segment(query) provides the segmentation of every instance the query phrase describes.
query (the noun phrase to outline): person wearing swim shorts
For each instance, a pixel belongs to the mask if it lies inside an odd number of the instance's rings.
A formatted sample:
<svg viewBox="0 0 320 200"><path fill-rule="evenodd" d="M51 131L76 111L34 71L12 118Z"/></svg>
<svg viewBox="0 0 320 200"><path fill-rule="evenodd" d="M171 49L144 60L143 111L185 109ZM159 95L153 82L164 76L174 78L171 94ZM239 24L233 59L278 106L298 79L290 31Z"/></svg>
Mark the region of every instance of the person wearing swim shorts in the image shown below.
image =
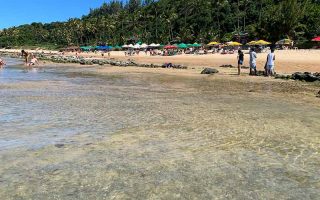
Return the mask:
<svg viewBox="0 0 320 200"><path fill-rule="evenodd" d="M238 53L238 75L240 75L241 71L241 66L243 65L244 59L244 54L243 53L239 48Z"/></svg>

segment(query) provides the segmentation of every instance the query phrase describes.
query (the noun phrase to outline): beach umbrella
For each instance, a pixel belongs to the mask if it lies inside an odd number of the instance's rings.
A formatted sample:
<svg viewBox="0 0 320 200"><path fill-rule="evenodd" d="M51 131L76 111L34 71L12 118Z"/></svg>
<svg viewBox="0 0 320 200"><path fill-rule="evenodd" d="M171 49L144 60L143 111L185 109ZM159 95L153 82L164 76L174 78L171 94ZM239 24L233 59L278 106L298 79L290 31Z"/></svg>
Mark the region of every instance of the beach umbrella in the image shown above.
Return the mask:
<svg viewBox="0 0 320 200"><path fill-rule="evenodd" d="M148 44L148 47L158 47L157 44L153 43L152 42L149 46Z"/></svg>
<svg viewBox="0 0 320 200"><path fill-rule="evenodd" d="M91 46L81 46L80 49L84 51L89 51L93 49L95 49L95 47Z"/></svg>
<svg viewBox="0 0 320 200"><path fill-rule="evenodd" d="M95 49L98 50L111 50L112 48L112 46L96 46Z"/></svg>
<svg viewBox="0 0 320 200"><path fill-rule="evenodd" d="M206 45L212 46L220 44L220 43L213 41L209 43Z"/></svg>
<svg viewBox="0 0 320 200"><path fill-rule="evenodd" d="M117 45L112 48L118 49L121 49L121 46Z"/></svg>
<svg viewBox="0 0 320 200"><path fill-rule="evenodd" d="M238 42L229 41L231 42L227 42L227 46L241 46L242 44Z"/></svg>
<svg viewBox="0 0 320 200"><path fill-rule="evenodd" d="M276 44L279 45L291 45L292 44L292 40L288 39L284 39L277 41Z"/></svg>
<svg viewBox="0 0 320 200"><path fill-rule="evenodd" d="M272 43L262 40L258 40L258 42L257 40L255 44L258 45L269 45Z"/></svg>
<svg viewBox="0 0 320 200"><path fill-rule="evenodd" d="M133 44L129 44L128 47L129 48L134 48L134 45Z"/></svg>
<svg viewBox="0 0 320 200"><path fill-rule="evenodd" d="M313 37L312 41L320 42L320 36L318 36L314 38Z"/></svg>
<svg viewBox="0 0 320 200"><path fill-rule="evenodd" d="M148 46L148 45L144 43L140 46L140 47L144 49L149 47Z"/></svg>
<svg viewBox="0 0 320 200"><path fill-rule="evenodd" d="M163 47L166 49L176 49L178 47L174 45L167 45Z"/></svg>
<svg viewBox="0 0 320 200"><path fill-rule="evenodd" d="M256 42L258 41L252 41L246 44L251 46L252 45L256 45Z"/></svg>
<svg viewBox="0 0 320 200"><path fill-rule="evenodd" d="M123 45L122 48L128 48L130 46L127 45Z"/></svg>
<svg viewBox="0 0 320 200"><path fill-rule="evenodd" d="M195 43L191 45L193 46L191 47L201 47L202 45L197 43Z"/></svg>
<svg viewBox="0 0 320 200"><path fill-rule="evenodd" d="M183 49L189 48L188 47L185 43L181 43L178 45L178 48Z"/></svg>
<svg viewBox="0 0 320 200"><path fill-rule="evenodd" d="M141 45L137 43L138 44L136 44L132 47L135 49L140 49L141 47Z"/></svg>

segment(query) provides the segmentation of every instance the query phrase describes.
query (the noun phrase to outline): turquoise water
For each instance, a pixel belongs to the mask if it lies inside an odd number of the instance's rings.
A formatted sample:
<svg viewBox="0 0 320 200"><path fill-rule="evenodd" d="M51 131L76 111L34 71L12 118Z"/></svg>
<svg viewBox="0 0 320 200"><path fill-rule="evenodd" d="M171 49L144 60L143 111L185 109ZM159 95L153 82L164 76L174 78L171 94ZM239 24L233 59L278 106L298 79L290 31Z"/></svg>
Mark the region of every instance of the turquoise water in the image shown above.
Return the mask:
<svg viewBox="0 0 320 200"><path fill-rule="evenodd" d="M100 67L83 68L63 67L47 67L43 69L25 70L18 61L12 60L7 68L0 72L0 199L319 199L320 187L320 120L320 108L316 104L286 96L286 92L276 93L284 86L274 85L266 87L265 83L239 83L231 80L179 78L165 75L131 74L98 74ZM259 88L269 89L260 93ZM248 88L253 88L255 92L248 92Z"/></svg>

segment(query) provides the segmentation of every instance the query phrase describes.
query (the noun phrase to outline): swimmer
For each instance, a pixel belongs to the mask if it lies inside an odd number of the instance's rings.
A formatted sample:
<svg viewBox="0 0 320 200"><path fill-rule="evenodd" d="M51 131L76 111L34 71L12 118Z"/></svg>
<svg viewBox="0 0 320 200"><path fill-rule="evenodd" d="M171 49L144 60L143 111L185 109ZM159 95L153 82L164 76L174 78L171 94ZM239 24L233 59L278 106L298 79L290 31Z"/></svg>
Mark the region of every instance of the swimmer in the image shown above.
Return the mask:
<svg viewBox="0 0 320 200"><path fill-rule="evenodd" d="M28 64L29 68L30 67L37 64L38 66L39 64L38 59L34 56L36 55L33 55L31 60Z"/></svg>
<svg viewBox="0 0 320 200"><path fill-rule="evenodd" d="M0 58L0 69L1 69L6 65L5 61Z"/></svg>

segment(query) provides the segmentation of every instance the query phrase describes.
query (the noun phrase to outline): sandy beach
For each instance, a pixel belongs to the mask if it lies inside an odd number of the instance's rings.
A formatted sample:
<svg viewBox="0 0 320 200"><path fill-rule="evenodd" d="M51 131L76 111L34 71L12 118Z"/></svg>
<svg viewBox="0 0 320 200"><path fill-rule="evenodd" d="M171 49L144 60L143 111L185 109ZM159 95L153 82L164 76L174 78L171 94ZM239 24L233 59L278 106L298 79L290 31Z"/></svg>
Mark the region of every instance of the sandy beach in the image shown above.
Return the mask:
<svg viewBox="0 0 320 200"><path fill-rule="evenodd" d="M111 70L115 72L118 70L121 72L126 70L140 72L160 73L185 74L183 75L197 74L205 67L213 67L218 69L222 74L229 75L233 75L237 73L237 69L231 69L217 68L222 65L230 65L237 66L237 54L228 54L224 55L220 54L194 55L185 55L187 54L172 56L153 56L147 55L141 51L139 55L131 56L125 56L124 51L112 51L110 57L106 53L103 57L100 52L84 52L77 55L87 58L109 58L124 61L130 59L137 63L144 64L159 64L170 63L188 66L188 70L183 70L183 72L175 70L155 69L129 68L125 69L115 68ZM276 53L276 65L275 69L277 73L284 74L291 74L295 72L320 72L320 50L278 50ZM266 61L267 53L258 53L257 68L259 70L263 70ZM46 54L61 55L59 51L28 50L26 51L33 53L38 53L42 52ZM1 49L0 51L5 52L18 53L22 50L14 49ZM245 55L245 59L244 66L249 66L249 56L248 51L244 51ZM75 56L77 53L66 53L65 56ZM248 69L242 69L243 74L248 74Z"/></svg>

